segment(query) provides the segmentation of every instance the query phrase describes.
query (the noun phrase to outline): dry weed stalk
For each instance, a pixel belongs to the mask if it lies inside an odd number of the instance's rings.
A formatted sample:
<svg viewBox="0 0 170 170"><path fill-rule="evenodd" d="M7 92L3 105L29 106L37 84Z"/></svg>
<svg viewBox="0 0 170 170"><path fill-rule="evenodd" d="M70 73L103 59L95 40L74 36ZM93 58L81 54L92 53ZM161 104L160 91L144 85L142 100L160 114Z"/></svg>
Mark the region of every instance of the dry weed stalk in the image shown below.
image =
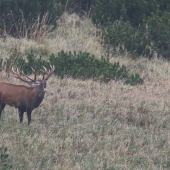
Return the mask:
<svg viewBox="0 0 170 170"><path fill-rule="evenodd" d="M43 39L52 29L54 27L49 25L50 18L48 13L44 14L41 20L40 15L39 16L36 21L37 22L34 22L30 30L30 34L31 38L36 40L37 41L41 41L39 40Z"/></svg>
<svg viewBox="0 0 170 170"><path fill-rule="evenodd" d="M9 31L9 35L11 33L16 37L20 39L22 38L31 39L35 41L40 41L52 30L53 26L51 25L49 25L49 23L51 19L48 12L43 15L41 18L40 14L37 19L34 19L30 17L31 18L30 20L26 20L22 11L21 12L21 17L20 15L17 21L16 20L12 12L11 12L10 16L11 15L13 19L13 24L10 29Z"/></svg>

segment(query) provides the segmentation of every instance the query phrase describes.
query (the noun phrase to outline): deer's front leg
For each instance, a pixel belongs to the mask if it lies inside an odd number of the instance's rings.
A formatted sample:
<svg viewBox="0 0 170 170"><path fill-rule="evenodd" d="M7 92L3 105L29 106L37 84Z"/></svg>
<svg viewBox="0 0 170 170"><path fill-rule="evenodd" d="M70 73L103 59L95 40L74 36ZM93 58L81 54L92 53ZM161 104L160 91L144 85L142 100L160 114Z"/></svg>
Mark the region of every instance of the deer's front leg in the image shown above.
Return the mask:
<svg viewBox="0 0 170 170"><path fill-rule="evenodd" d="M20 123L24 122L23 121L23 117L24 111L23 111L19 109L19 115Z"/></svg>

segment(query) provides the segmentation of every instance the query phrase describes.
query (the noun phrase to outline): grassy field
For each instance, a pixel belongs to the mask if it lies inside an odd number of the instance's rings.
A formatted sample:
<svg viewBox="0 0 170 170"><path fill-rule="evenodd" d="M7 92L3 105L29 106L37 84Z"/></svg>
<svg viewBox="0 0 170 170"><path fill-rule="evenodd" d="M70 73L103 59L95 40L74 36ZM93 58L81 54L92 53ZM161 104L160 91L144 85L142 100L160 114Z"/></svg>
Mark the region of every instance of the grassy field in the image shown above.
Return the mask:
<svg viewBox="0 0 170 170"><path fill-rule="evenodd" d="M170 79L170 63L161 59L155 58L151 60L144 58L133 60L126 55L112 58L111 62L119 62L126 65L131 72L138 72L144 79L144 84L135 86L125 85L121 82L110 81L109 83L105 83L95 82L91 80L82 81L69 78L61 80L53 75L48 82L47 86L48 90L42 103L32 114L32 121L29 127L27 124L26 114L23 123L19 125L19 118L17 109L7 106L2 114L2 118L0 122L0 147L3 148L7 147L9 156L6 163L12 165L12 169L25 170L35 169L40 170L60 170L158 170L166 170L170 169ZM51 53L56 53L63 49L66 51L87 51L94 54L96 57L100 57L104 52L99 42L100 38L96 33L98 31L87 18L80 20L74 16L65 14L65 22L62 22L59 28L39 42L23 39L19 40L9 37L5 43L0 39L0 55L4 58L9 56L13 47L18 48L23 56L32 48L37 55L43 55L48 58ZM3 71L0 74L0 80L17 84L23 84ZM72 24L75 18L79 24ZM0 156L0 164L3 160Z"/></svg>

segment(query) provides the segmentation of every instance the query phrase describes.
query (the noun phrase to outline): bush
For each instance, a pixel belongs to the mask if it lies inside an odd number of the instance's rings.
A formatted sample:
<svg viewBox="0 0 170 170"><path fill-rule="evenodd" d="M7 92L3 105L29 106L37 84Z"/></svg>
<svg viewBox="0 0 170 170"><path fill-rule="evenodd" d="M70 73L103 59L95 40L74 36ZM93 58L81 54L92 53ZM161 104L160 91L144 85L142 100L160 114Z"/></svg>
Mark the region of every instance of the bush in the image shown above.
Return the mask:
<svg viewBox="0 0 170 170"><path fill-rule="evenodd" d="M119 52L124 52L126 51L132 54L132 56L138 56L143 55L149 58L151 58L154 52L158 53L158 57L162 56L169 59L170 53L169 37L170 19L169 21L170 13L170 2L163 0L164 1L152 0L148 1L142 0L131 0L127 1L123 0L118 1L114 0L95 0L95 3L93 17L93 23L100 25L103 31L103 37L107 46L110 46L114 48L119 47Z"/></svg>
<svg viewBox="0 0 170 170"><path fill-rule="evenodd" d="M5 170L12 169L12 165L11 165L9 160L8 157L9 155L7 153L7 148L1 147L0 148L0 170Z"/></svg>
<svg viewBox="0 0 170 170"><path fill-rule="evenodd" d="M115 21L120 20L124 21L124 22L128 21L135 27L143 24L143 20L145 19L157 10L157 6L160 2L153 0L148 1L142 0L128 0L130 1L122 0L118 0L120 1L114 0L95 0L95 2L93 18L94 23L103 25L104 24L108 22L114 23Z"/></svg>
<svg viewBox="0 0 170 170"><path fill-rule="evenodd" d="M68 77L70 77L77 78L85 80L86 79L92 78L95 80L100 80L104 82L110 82L108 81L113 80L117 81L121 79L126 79L126 83L128 83L132 85L135 85L139 83L143 83L143 81L139 76L140 75L136 74L137 76L129 75L124 65L120 66L119 63L110 64L108 59L107 61L104 57L101 57L101 60L96 59L94 55L90 55L90 54L85 52L83 53L81 52L77 55L75 51L73 55L71 52L67 53L63 51L59 52L57 58L53 53L50 57L49 61L46 61L42 60L41 56L39 57L35 56L33 52L29 53L27 56L27 62L23 59L21 55L17 54L17 50L15 49L12 55L6 61L4 65L4 66L9 73L12 67L21 69L25 74L31 74L31 67L33 67L36 71L36 72L40 73L40 68L41 70L43 65L44 66L49 69L50 68L50 64L55 66L55 71L53 72L61 78Z"/></svg>
<svg viewBox="0 0 170 170"><path fill-rule="evenodd" d="M81 14L79 13L85 14L83 13L88 12L92 10L95 3L95 0L58 0L58 3L59 1L62 5L66 6L67 10L72 11L70 12L75 12Z"/></svg>
<svg viewBox="0 0 170 170"><path fill-rule="evenodd" d="M108 25L104 30L103 28L103 37L105 44L107 44L111 45L114 49L115 51L117 50L122 53L126 52L126 51L134 55L132 56L137 56L141 55L148 56L150 52L151 51L147 48L149 44L149 39L144 35L144 31L146 31L141 27L136 28L131 26L130 22L126 22L120 21L113 24Z"/></svg>
<svg viewBox="0 0 170 170"><path fill-rule="evenodd" d="M141 78L140 78L139 74L131 74L130 78L125 82L128 84L133 85L142 84L143 83L143 79Z"/></svg>
<svg viewBox="0 0 170 170"><path fill-rule="evenodd" d="M138 0L138 1L131 0L127 2L124 0L119 1L111 0L106 0L102 1L100 0L96 0L95 3L93 19L94 23L101 24L103 32L102 36L105 41L104 46L105 44L105 47L111 46L116 52L116 50L122 53L126 52L130 53L134 57L142 55L149 57L150 57L151 51L149 46L150 42L147 36L146 35L146 26L143 26L144 21L146 21L146 18L150 15L152 11L156 10L156 7L152 3Z"/></svg>
<svg viewBox="0 0 170 170"><path fill-rule="evenodd" d="M55 64L53 65L57 68L55 71L56 74L62 78L65 76L69 77L70 76L74 78L78 78L85 79L91 78L96 79L94 78L100 79L103 81L107 82L112 79L118 80L119 79L125 78L127 77L127 73L126 69L124 65L122 67L117 63L112 64L110 63L102 57L102 59L101 60L95 59L95 57L86 52L77 54L74 51L74 54L68 53L69 54L63 52L62 50L59 54L58 52L58 57L55 57L53 54L50 58L50 63Z"/></svg>
<svg viewBox="0 0 170 170"><path fill-rule="evenodd" d="M162 56L168 59L170 59L170 25L170 19L169 21L170 16L170 12L165 11L165 12L162 13L162 16L160 16L157 14L152 14L152 16L148 18L148 30L150 41L152 42L152 46L151 48L155 50L153 51L156 51L158 55L158 57Z"/></svg>
<svg viewBox="0 0 170 170"><path fill-rule="evenodd" d="M20 70L21 70L26 74L30 74L32 73L31 68L32 67L34 68L36 72L40 73L40 68L41 70L43 65L44 66L48 68L49 68L49 62L43 61L41 55L38 59L37 55L36 57L32 51L31 52L27 54L27 62L25 61L20 53L18 53L18 50L14 48L13 50L12 48L12 53L9 58L4 61L4 63L3 67L6 68L6 72L10 72L12 68L12 67L17 68Z"/></svg>

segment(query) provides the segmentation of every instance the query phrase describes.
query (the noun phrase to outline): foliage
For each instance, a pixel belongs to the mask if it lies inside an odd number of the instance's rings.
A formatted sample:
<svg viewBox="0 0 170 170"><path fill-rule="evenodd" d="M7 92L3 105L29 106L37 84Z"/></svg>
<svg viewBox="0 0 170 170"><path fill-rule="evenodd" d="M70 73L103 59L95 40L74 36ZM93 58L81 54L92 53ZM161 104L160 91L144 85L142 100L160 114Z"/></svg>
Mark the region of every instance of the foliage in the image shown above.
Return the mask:
<svg viewBox="0 0 170 170"><path fill-rule="evenodd" d="M133 74L129 77L131 78L127 80L126 83L133 85L140 84L144 83L143 82L143 80L144 79L140 78L139 74Z"/></svg>
<svg viewBox="0 0 170 170"><path fill-rule="evenodd" d="M43 60L41 56L39 58L36 56L34 54L31 50L31 52L27 54L27 62L23 59L22 55L17 52L19 51L15 48L12 50L13 52L10 56L4 63L4 67L5 67L7 72L10 72L12 68L12 67L17 68L24 71L25 74L31 74L31 69L29 68L33 67L37 73L41 68L42 70L42 66L49 67L49 63Z"/></svg>
<svg viewBox="0 0 170 170"><path fill-rule="evenodd" d="M5 170L13 168L12 167L12 165L10 163L9 158L8 160L9 155L7 153L7 148L5 147L6 148L0 147L0 170Z"/></svg>
<svg viewBox="0 0 170 170"><path fill-rule="evenodd" d="M62 5L66 6L67 9L72 12L82 13L85 14L83 13L88 12L92 10L95 3L95 0L58 0L58 3L59 1Z"/></svg>
<svg viewBox="0 0 170 170"><path fill-rule="evenodd" d="M128 0L130 1L122 0L118 1L114 0L95 0L95 5L93 11L94 11L93 18L94 23L99 24L99 23L102 25L108 22L114 23L115 21L120 20L124 21L124 22L128 21L132 24L131 25L136 27L137 26L145 24L146 19L152 15L150 14L156 14L159 9L159 16L161 16L164 11L169 11L170 9L170 2L166 1L167 0L162 1L156 0L151 0L147 1L143 0Z"/></svg>
<svg viewBox="0 0 170 170"><path fill-rule="evenodd" d="M144 0L129 0L128 2L125 0L115 1L117 0L96 0L95 3L94 11L93 20L95 23L99 23L103 25L103 24L107 22L111 22L113 23L117 20L121 20L125 22L129 20L131 24L135 26L137 26L140 24L142 24L143 20L144 19L157 9L157 3L155 3L155 0L146 1Z"/></svg>
<svg viewBox="0 0 170 170"><path fill-rule="evenodd" d="M103 29L103 35L102 33L105 43L111 45L116 51L117 47L119 47L118 51L122 53L126 51L132 54L134 55L132 56L147 55L148 57L150 50L148 53L147 48L148 43L149 45L149 41L146 36L143 35L144 32L142 27L135 28L131 26L130 22L126 22L120 21L121 22L117 22L113 25L111 24L106 27L106 29Z"/></svg>
<svg viewBox="0 0 170 170"><path fill-rule="evenodd" d="M95 0L94 12L93 17L93 21L94 23L103 25L105 23L110 22L112 23L116 21L117 20L119 20L122 14L120 13L122 12L121 7L122 9L124 2L125 4L125 0L115 1L117 0L102 0L104 1L99 0Z"/></svg>
<svg viewBox="0 0 170 170"><path fill-rule="evenodd" d="M92 78L95 80L100 80L106 82L107 82L113 79L114 80L126 79L129 80L125 83L129 83L132 85L139 84L143 83L143 80L138 76L140 75L133 77L131 74L130 76L124 65L120 66L119 63L110 64L108 59L107 61L103 56L100 61L93 56L86 52L77 54L76 53L75 51L73 55L71 52L67 53L63 51L59 52L57 58L53 53L50 57L49 61L42 60L42 59L41 55L40 57L35 56L33 52L27 54L27 63L22 57L22 56L17 54L17 50L14 50L14 53L7 59L5 63L6 71L10 71L12 67L21 69L25 74L31 74L31 69L29 68L33 67L39 74L42 67L43 66L47 67L45 68L50 68L50 64L55 66L55 68L56 68L54 73L60 77L61 78L68 77L79 78L84 80L87 79Z"/></svg>
<svg viewBox="0 0 170 170"><path fill-rule="evenodd" d="M158 54L158 56L162 55L164 57L170 59L170 41L169 43L170 35L170 12L165 11L165 12L162 13L162 16L160 16L157 14L152 14L152 16L148 18L148 29L150 41L152 42L152 47Z"/></svg>
<svg viewBox="0 0 170 170"><path fill-rule="evenodd" d="M134 56L138 56L143 55L151 59L155 51L158 55L158 56L162 56L168 59L170 54L169 45L169 37L170 19L169 21L170 13L170 2L164 1L152 0L148 1L142 0L131 0L127 1L123 0L119 1L113 0L96 0L95 2L93 18L93 23L101 25L103 32L103 37L105 40L105 46L108 45L114 48L119 47L119 52L123 52L127 51Z"/></svg>
<svg viewBox="0 0 170 170"><path fill-rule="evenodd" d="M58 53L58 57L55 57L53 54L50 58L50 63L53 63L57 69L56 69L55 73L61 77L62 78L65 76L70 76L74 78L80 78L84 79L93 78L99 78L106 82L110 80L110 79L114 79L117 80L121 78L125 78L127 77L127 73L126 69L124 65L122 67L117 63L112 64L110 63L102 57L101 60L95 59L95 58L92 54L92 57L89 53L85 53L87 52L76 54L74 51L74 54L71 54L71 52L68 54L63 51L62 51Z"/></svg>
<svg viewBox="0 0 170 170"><path fill-rule="evenodd" d="M3 59L0 59L0 71L2 71L2 65Z"/></svg>

